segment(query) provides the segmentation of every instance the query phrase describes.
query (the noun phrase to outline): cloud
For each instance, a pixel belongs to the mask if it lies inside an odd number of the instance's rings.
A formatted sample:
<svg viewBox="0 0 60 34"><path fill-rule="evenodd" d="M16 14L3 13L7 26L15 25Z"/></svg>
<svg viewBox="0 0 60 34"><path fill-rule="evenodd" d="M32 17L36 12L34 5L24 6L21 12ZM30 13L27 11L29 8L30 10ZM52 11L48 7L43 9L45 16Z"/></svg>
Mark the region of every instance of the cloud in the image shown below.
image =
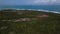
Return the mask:
<svg viewBox="0 0 60 34"><path fill-rule="evenodd" d="M49 0L35 0L34 3L44 3L49 2Z"/></svg>
<svg viewBox="0 0 60 34"><path fill-rule="evenodd" d="M57 0L34 0L33 3L36 4L51 4L56 3Z"/></svg>
<svg viewBox="0 0 60 34"><path fill-rule="evenodd" d="M0 5L42 5L53 4L60 4L60 0L0 0Z"/></svg>

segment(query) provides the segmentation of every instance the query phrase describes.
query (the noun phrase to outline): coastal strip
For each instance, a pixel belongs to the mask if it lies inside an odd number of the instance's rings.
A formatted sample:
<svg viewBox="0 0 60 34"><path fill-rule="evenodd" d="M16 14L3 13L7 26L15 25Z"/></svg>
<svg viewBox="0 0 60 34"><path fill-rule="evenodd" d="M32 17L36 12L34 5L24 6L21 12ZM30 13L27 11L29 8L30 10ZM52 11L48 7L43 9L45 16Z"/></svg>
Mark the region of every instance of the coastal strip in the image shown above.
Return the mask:
<svg viewBox="0 0 60 34"><path fill-rule="evenodd" d="M37 11L48 12L60 14L60 12L56 11L45 10L41 9L24 9L12 8L4 8L0 9L1 10L9 9L16 10L28 10Z"/></svg>

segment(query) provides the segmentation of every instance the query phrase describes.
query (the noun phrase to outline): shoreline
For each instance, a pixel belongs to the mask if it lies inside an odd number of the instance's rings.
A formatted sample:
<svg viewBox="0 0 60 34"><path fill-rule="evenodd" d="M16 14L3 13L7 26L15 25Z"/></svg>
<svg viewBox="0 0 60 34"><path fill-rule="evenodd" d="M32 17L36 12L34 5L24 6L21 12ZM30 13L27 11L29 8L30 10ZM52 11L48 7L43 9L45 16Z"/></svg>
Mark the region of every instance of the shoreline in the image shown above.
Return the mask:
<svg viewBox="0 0 60 34"><path fill-rule="evenodd" d="M8 9L17 10L26 10L30 11L30 10L34 11L38 11L47 12L53 13L60 14L60 12L54 11L47 10L37 9L23 9L11 8L4 8L0 9L1 10L8 10L6 9L10 10Z"/></svg>

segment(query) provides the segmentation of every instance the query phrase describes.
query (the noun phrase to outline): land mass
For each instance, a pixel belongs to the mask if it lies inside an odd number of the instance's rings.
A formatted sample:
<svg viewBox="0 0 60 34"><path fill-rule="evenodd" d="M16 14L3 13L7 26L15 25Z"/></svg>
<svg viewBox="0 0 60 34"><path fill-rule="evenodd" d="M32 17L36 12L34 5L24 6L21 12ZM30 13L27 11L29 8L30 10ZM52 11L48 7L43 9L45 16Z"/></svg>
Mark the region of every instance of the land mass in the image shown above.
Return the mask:
<svg viewBox="0 0 60 34"><path fill-rule="evenodd" d="M53 13L49 12L38 11L28 10L0 10L0 33L3 34L59 34L60 32L60 26L59 28L60 24L60 14Z"/></svg>

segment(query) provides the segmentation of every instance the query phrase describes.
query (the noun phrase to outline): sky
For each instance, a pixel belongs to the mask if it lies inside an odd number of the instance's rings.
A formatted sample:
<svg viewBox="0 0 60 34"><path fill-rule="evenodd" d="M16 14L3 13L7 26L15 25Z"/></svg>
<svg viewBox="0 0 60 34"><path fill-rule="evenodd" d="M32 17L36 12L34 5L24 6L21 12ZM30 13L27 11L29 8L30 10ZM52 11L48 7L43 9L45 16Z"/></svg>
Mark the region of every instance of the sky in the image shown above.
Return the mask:
<svg viewBox="0 0 60 34"><path fill-rule="evenodd" d="M0 0L0 5L60 5L60 0Z"/></svg>

